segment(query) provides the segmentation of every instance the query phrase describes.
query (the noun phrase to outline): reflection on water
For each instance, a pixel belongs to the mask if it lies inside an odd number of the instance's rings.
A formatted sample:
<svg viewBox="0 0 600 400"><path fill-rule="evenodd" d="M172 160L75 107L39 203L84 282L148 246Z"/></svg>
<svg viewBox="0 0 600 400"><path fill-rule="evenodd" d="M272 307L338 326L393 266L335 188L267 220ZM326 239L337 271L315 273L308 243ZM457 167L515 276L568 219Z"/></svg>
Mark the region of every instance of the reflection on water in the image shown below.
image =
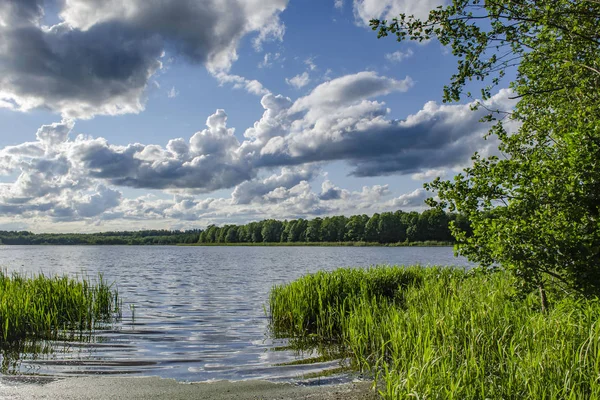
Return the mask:
<svg viewBox="0 0 600 400"><path fill-rule="evenodd" d="M53 353L53 346L45 341L27 341L22 341L11 343L3 343L3 345L0 349L0 373L6 375L18 374L22 372L21 366L23 357L26 357L32 360L45 357Z"/></svg>
<svg viewBox="0 0 600 400"><path fill-rule="evenodd" d="M453 257L451 248L438 247L432 248L406 247L395 248L307 247L191 247L61 246L0 246L0 268L26 273L63 274L74 276L96 276L100 272L108 282L116 282L123 302L123 319L110 329L97 331L88 340L76 341L31 343L11 352L2 352L2 374L29 374L58 376L112 374L152 375L188 381L260 379L285 380L340 367L338 360L308 364L289 363L301 357L311 357L315 354L299 355L286 347L286 340L270 338L267 331L268 321L265 311L269 289L274 285L292 280L306 273L346 266L367 266L377 264L467 265L466 260Z"/></svg>

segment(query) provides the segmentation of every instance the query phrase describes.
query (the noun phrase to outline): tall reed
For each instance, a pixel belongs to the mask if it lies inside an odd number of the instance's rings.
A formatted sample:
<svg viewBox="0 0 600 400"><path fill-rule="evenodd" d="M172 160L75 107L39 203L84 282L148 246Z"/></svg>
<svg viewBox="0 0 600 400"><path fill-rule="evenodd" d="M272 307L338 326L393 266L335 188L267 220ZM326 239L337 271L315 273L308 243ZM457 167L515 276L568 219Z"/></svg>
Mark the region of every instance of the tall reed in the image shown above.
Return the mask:
<svg viewBox="0 0 600 400"><path fill-rule="evenodd" d="M101 275L95 283L85 279L80 281L67 277L49 277L42 275L28 277L17 274L10 275L0 270L0 336L2 344L30 338L43 339L51 339L56 338L67 331L81 331L90 330L102 323L108 323L114 318L120 316L120 304L118 292L105 282Z"/></svg>
<svg viewBox="0 0 600 400"><path fill-rule="evenodd" d="M600 398L600 302L596 299L556 298L553 307L546 313L540 312L536 295L522 297L517 295L513 279L504 272L483 274L448 268L406 268L391 267L369 269L362 273L346 269L306 276L288 285L275 287L270 296L271 327L277 335L295 337L307 336L337 343L353 358L360 369L372 371L383 383L381 393L384 398L457 399L581 399ZM368 284L384 277L384 282L391 282L399 276L411 276L392 293L388 288L380 291Z"/></svg>
<svg viewBox="0 0 600 400"><path fill-rule="evenodd" d="M324 339L331 340L338 339L342 328L341 324L345 319L346 314L358 299L383 298L397 302L402 300L403 291L398 289L420 283L422 277L418 268L408 269L397 267L376 267L368 269L355 268L351 269L341 269L331 272L319 272L305 276L298 280L285 285L274 286L270 294L271 327L274 334L280 332L286 336L301 337L315 333Z"/></svg>

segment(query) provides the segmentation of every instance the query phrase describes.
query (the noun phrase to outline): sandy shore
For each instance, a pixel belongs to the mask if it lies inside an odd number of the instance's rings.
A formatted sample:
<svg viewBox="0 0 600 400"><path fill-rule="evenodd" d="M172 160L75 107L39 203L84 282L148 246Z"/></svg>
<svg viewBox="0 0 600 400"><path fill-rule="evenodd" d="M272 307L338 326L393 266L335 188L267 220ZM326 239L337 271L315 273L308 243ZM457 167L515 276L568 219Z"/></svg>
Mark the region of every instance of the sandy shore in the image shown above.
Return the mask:
<svg viewBox="0 0 600 400"><path fill-rule="evenodd" d="M57 399L62 400L81 399L85 400L132 399L216 399L317 399L378 399L369 382L360 382L337 385L309 386L303 386L263 381L246 381L236 382L222 381L206 383L180 383L174 380L151 377L132 378L96 377L84 377L62 379L45 383L0 383L0 399L34 400L39 399Z"/></svg>

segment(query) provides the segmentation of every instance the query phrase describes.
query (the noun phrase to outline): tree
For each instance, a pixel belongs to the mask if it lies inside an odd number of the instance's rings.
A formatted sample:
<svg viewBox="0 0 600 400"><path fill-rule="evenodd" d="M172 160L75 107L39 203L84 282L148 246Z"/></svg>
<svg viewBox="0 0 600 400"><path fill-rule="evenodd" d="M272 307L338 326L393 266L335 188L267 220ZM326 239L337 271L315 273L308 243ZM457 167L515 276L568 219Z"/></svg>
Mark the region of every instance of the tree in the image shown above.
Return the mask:
<svg viewBox="0 0 600 400"><path fill-rule="evenodd" d="M405 213L400 216L400 220L402 224L406 227L406 241L411 242L422 240L421 235L419 231L419 213L414 211L409 213Z"/></svg>
<svg viewBox="0 0 600 400"><path fill-rule="evenodd" d="M382 243L392 243L400 241L400 227L399 220L397 220L395 215L391 212L383 212L380 216L378 224L379 240Z"/></svg>
<svg viewBox="0 0 600 400"><path fill-rule="evenodd" d="M253 222L249 224L248 225L248 231L250 238L251 242L256 243L258 243L263 242L262 229L262 222Z"/></svg>
<svg viewBox="0 0 600 400"><path fill-rule="evenodd" d="M367 222L365 226L365 231L364 236L366 241L371 242L380 242L379 229L379 220L380 216L377 212L371 216L371 217Z"/></svg>
<svg viewBox="0 0 600 400"><path fill-rule="evenodd" d="M306 241L311 242L319 242L322 240L321 235L321 226L323 221L319 216L309 221L307 225L306 232Z"/></svg>
<svg viewBox="0 0 600 400"><path fill-rule="evenodd" d="M267 243L280 242L281 234L283 230L283 223L280 221L272 219L263 221L261 233L264 242Z"/></svg>
<svg viewBox="0 0 600 400"><path fill-rule="evenodd" d="M369 219L369 216L362 214L364 215L355 215L350 217L346 225L345 229L346 233L345 232L344 240L349 241L364 241L364 234L365 226Z"/></svg>
<svg viewBox="0 0 600 400"><path fill-rule="evenodd" d="M238 227L238 241L243 243L250 242L251 242L251 237L248 231L248 225L242 225Z"/></svg>
<svg viewBox="0 0 600 400"><path fill-rule="evenodd" d="M206 232L206 243L215 243L216 241L216 237L218 228L214 225L209 225L211 226L208 226L205 232Z"/></svg>
<svg viewBox="0 0 600 400"><path fill-rule="evenodd" d="M231 226L230 225L225 237L225 242L228 243L237 243L238 241L238 227L234 225Z"/></svg>
<svg viewBox="0 0 600 400"><path fill-rule="evenodd" d="M406 213L400 210L399 210L394 213L395 220L398 225L398 242L403 242L408 239L407 238L407 232L406 234L407 227L405 223L404 215L406 215Z"/></svg>
<svg viewBox="0 0 600 400"><path fill-rule="evenodd" d="M288 242L299 242L306 241L306 235L305 233L308 225L308 221L304 219L298 219L295 223L290 230L288 238Z"/></svg>
<svg viewBox="0 0 600 400"><path fill-rule="evenodd" d="M291 235L291 231L296 223L296 221L295 220L287 221L287 220L283 222L284 227L281 234L280 241L281 242L290 242L292 241L290 237Z"/></svg>
<svg viewBox="0 0 600 400"><path fill-rule="evenodd" d="M436 38L444 45L449 45L458 60L458 69L444 89L444 101L457 101L471 94L464 92L466 84L473 80L487 82L480 92L484 100L489 98L494 87L500 85L507 73L515 75L509 86L517 103L513 110L491 110L485 121L494 122L489 134L497 136L502 157L473 155L473 165L450 181L435 180L425 187L436 192L440 200L429 203L443 209L456 210L468 217L473 233L471 237L457 224L453 224L452 231L457 240L457 252L486 267L499 264L520 278L524 288L538 287L543 309L547 308L546 287L550 283L588 295L600 293L600 73L600 2L596 0L486 0L454 0L452 5L432 11L425 22L403 14L391 22L374 20L370 24L382 37L393 33L398 40L425 40ZM503 119L516 121L521 125L516 132L507 132Z"/></svg>
<svg viewBox="0 0 600 400"><path fill-rule="evenodd" d="M216 229L218 229L216 236L216 242L219 243L226 243L226 239L227 233L230 228L230 225L226 225L224 226Z"/></svg>
<svg viewBox="0 0 600 400"><path fill-rule="evenodd" d="M429 210L425 210L419 217L419 223L422 224L423 240L446 241L451 240L449 228L449 215L438 209L431 209Z"/></svg>
<svg viewBox="0 0 600 400"><path fill-rule="evenodd" d="M335 241L343 241L346 231L346 225L348 221L348 218L342 215L340 216L336 216L332 217L336 232L335 235L336 236Z"/></svg>
<svg viewBox="0 0 600 400"><path fill-rule="evenodd" d="M347 221L346 217L342 216L335 216L331 217L327 217L323 219L321 227L321 240L324 242L333 242L342 241L344 237L345 232L345 228Z"/></svg>
<svg viewBox="0 0 600 400"><path fill-rule="evenodd" d="M337 236L337 231L334 223L332 217L325 217L322 222L321 227L321 241L326 242L331 242L335 241L335 237Z"/></svg>

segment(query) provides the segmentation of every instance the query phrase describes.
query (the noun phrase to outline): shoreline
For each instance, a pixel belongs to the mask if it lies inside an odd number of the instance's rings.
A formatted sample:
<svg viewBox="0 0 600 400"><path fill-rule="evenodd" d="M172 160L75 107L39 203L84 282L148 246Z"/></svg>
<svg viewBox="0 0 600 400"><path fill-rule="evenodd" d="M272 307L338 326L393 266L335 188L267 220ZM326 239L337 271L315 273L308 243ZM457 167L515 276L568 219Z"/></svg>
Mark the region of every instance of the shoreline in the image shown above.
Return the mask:
<svg viewBox="0 0 600 400"><path fill-rule="evenodd" d="M0 243L0 248L6 246L16 246L20 247L37 246L91 246L98 246L143 247L157 247L161 246L174 247L453 247L454 243L444 242L429 242L391 243L387 244L367 242L272 242L264 243L185 243L163 244L121 244L83 243L71 244L67 243L55 244L44 243L34 244L6 244Z"/></svg>
<svg viewBox="0 0 600 400"><path fill-rule="evenodd" d="M350 399L375 399L379 397L376 391L371 388L372 382L363 381L340 384L312 385L295 385L291 383L278 383L262 380L195 382L190 383L156 377L69 377L49 380L45 382L23 383L15 379L0 378L0 399L57 399L61 400L82 399L97 400L120 399L207 399L304 399L308 398L317 400Z"/></svg>
<svg viewBox="0 0 600 400"><path fill-rule="evenodd" d="M279 242L255 243L246 242L242 243L207 243L177 244L175 246L190 247L246 247L453 247L454 243L444 242L411 242L407 243L403 242L397 243L358 242Z"/></svg>

